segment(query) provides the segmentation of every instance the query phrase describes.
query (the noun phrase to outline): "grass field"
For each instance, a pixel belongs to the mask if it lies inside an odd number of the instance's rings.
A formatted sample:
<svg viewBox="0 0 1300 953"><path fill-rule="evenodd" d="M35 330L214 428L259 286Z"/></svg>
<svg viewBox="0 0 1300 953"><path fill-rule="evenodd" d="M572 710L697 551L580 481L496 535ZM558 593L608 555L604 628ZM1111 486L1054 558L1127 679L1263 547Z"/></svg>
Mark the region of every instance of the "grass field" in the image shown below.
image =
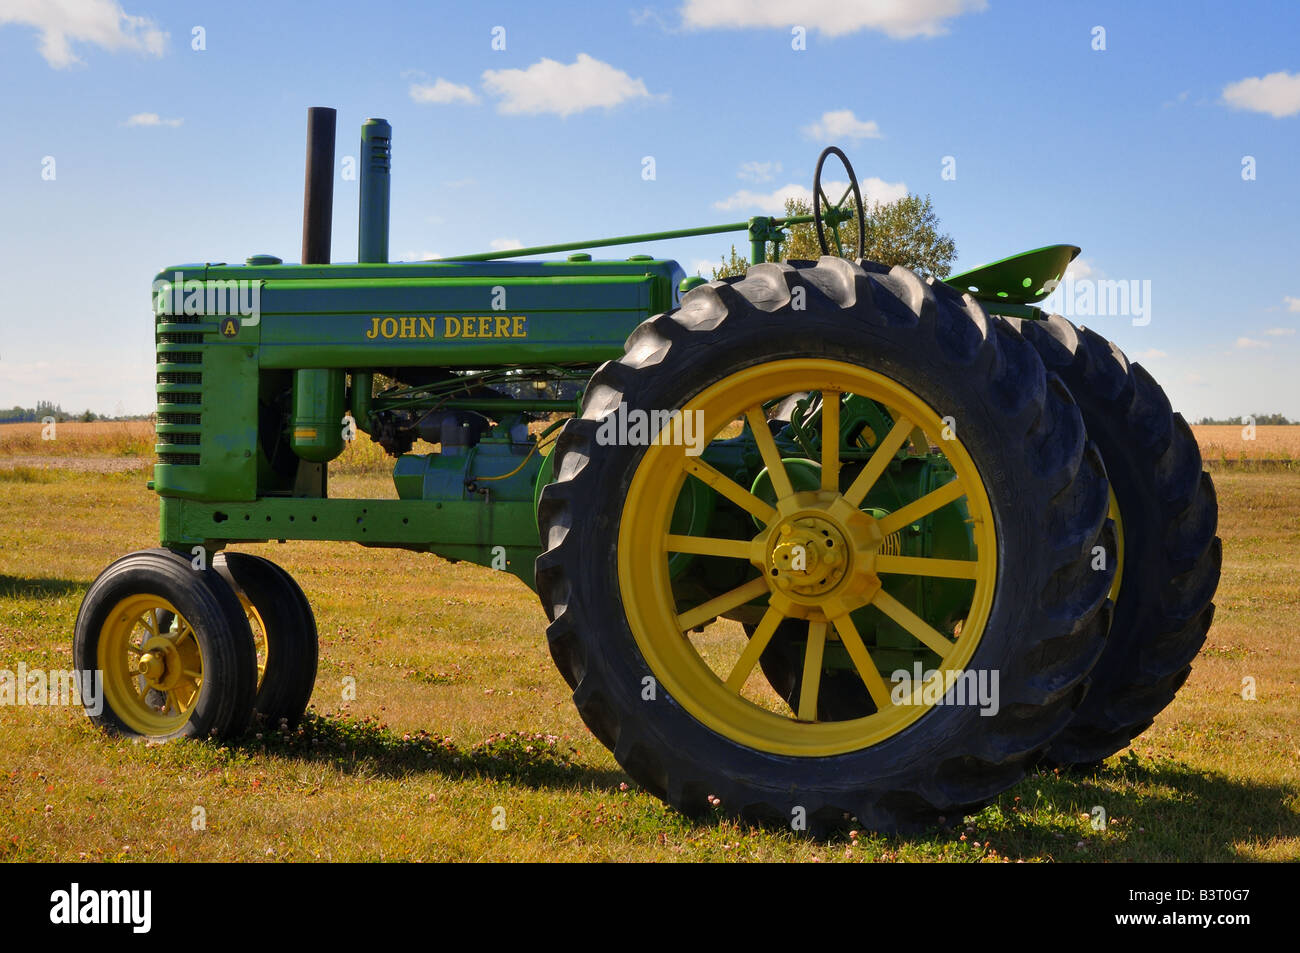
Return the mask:
<svg viewBox="0 0 1300 953"><path fill-rule="evenodd" d="M425 555L340 544L296 543L247 547L285 565L313 601L321 637L321 666L306 725L285 737L273 731L233 744L187 743L153 746L105 736L67 708L0 707L0 858L11 860L541 859L888 861L1300 860L1300 653L1294 638L1300 608L1300 483L1293 472L1229 470L1216 473L1225 561L1216 622L1189 681L1173 704L1134 746L1093 775L1036 774L955 827L919 837L845 836L821 843L718 819L687 821L635 787L581 723L545 648L543 613L533 593L510 576ZM68 668L76 609L91 580L118 554L156 544L157 500L143 487L148 471L85 472L21 462L42 450L11 450L13 431L0 427L0 668ZM391 480L356 460L331 486L337 495L393 496ZM341 686L348 675L356 680L356 700L343 702ZM1099 805L1109 822L1095 831L1089 817ZM1255 679L1257 698L1241 698L1245 677Z"/></svg>
<svg viewBox="0 0 1300 953"><path fill-rule="evenodd" d="M87 456L124 458L144 464L153 460L153 425L148 421L72 423L58 424L51 433L38 423L0 424L0 467L6 467L6 459L23 458L23 465L39 465L42 458L66 459ZM1209 425L1192 427L1205 459L1211 466L1270 461L1300 466L1300 426L1260 426L1251 431L1232 425ZM391 460L361 432L357 440L349 446L342 458L331 466L332 472L359 473L391 469Z"/></svg>

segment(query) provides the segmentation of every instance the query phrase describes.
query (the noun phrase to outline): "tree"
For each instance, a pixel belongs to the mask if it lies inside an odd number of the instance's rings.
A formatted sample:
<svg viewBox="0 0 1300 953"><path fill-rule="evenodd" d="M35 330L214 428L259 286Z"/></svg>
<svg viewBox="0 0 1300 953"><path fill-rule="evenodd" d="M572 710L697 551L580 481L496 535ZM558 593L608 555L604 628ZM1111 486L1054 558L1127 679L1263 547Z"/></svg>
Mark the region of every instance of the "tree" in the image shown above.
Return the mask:
<svg viewBox="0 0 1300 953"><path fill-rule="evenodd" d="M924 277L947 278L956 250L952 237L940 232L940 223L933 209L930 196L908 195L892 202L871 204L865 215L867 235L864 251L865 258L886 265L904 265ZM780 247L780 260L814 260L821 256L813 222L788 227L786 240ZM733 245L730 260L723 258L720 267L713 270L713 279L743 274L749 263L747 258L737 255ZM851 257L857 249L857 224L855 215L839 227L845 257ZM812 214L808 201L790 197L785 203L786 217ZM767 260L777 260L774 247L769 243L766 250ZM847 207L853 212L856 204L850 199Z"/></svg>

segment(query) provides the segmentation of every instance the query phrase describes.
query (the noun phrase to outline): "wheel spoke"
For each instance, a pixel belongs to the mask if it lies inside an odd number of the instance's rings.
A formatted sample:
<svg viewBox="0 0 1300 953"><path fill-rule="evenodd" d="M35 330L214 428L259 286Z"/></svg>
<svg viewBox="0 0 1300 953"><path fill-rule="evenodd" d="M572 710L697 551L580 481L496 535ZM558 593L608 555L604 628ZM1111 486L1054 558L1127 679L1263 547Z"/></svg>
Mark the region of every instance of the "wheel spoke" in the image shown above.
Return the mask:
<svg viewBox="0 0 1300 953"><path fill-rule="evenodd" d="M710 600L678 616L677 621L679 630L685 633L718 616L771 591L765 579L760 576L740 586Z"/></svg>
<svg viewBox="0 0 1300 953"><path fill-rule="evenodd" d="M978 562L974 560L959 560L924 557L912 557L877 554L875 564L875 572L957 579L975 579L977 575Z"/></svg>
<svg viewBox="0 0 1300 953"><path fill-rule="evenodd" d="M669 534L666 543L666 550L670 552L744 559L749 559L753 541Z"/></svg>
<svg viewBox="0 0 1300 953"><path fill-rule="evenodd" d="M821 487L824 490L838 491L840 470L840 392L822 391L822 442Z"/></svg>
<svg viewBox="0 0 1300 953"><path fill-rule="evenodd" d="M181 629L176 635L173 640L173 644L178 646L187 639L194 637L194 631L188 622L183 622Z"/></svg>
<svg viewBox="0 0 1300 953"><path fill-rule="evenodd" d="M169 690L165 693L166 703L165 708L176 714L182 713L183 709L181 709L175 690Z"/></svg>
<svg viewBox="0 0 1300 953"><path fill-rule="evenodd" d="M764 523L768 523L776 516L776 510L764 501L760 499L716 469L698 458L687 457L684 466L687 473L699 479L711 488Z"/></svg>
<svg viewBox="0 0 1300 953"><path fill-rule="evenodd" d="M783 499L794 494L793 488L761 407L755 406L746 411L746 417L767 470L777 499Z"/></svg>
<svg viewBox="0 0 1300 953"><path fill-rule="evenodd" d="M908 437L914 425L905 417L899 416L888 434L880 442L867 463L844 494L845 499L854 507L859 506Z"/></svg>
<svg viewBox="0 0 1300 953"><path fill-rule="evenodd" d="M851 182L846 188L840 200L836 204L836 209L839 210L840 208L851 193L853 189L853 185Z"/></svg>
<svg viewBox="0 0 1300 953"><path fill-rule="evenodd" d="M883 536L888 536L964 496L966 492L958 479L954 479L885 517L879 521L878 527Z"/></svg>
<svg viewBox="0 0 1300 953"><path fill-rule="evenodd" d="M865 685L879 713L885 711L890 704L890 693L849 615L845 614L835 619L834 624L839 636Z"/></svg>
<svg viewBox="0 0 1300 953"><path fill-rule="evenodd" d="M818 188L818 192L822 200L823 208L828 209L832 207L828 197L821 185L819 183Z"/></svg>
<svg viewBox="0 0 1300 953"><path fill-rule="evenodd" d="M757 662L770 641L784 615L774 607L769 607L725 682L728 688L739 694Z"/></svg>
<svg viewBox="0 0 1300 953"><path fill-rule="evenodd" d="M191 678L188 688L187 699L183 706L182 711L187 711L192 708L199 692L199 685L196 678ZM179 703L179 693L177 696ZM191 674L187 672L186 675Z"/></svg>
<svg viewBox="0 0 1300 953"><path fill-rule="evenodd" d="M817 720L817 706L822 670L827 624L823 621L816 621L809 624L800 694L799 708L797 717L801 721L812 722Z"/></svg>
<svg viewBox="0 0 1300 953"><path fill-rule="evenodd" d="M954 643L935 629L905 606L883 590L878 590L871 603L887 616L902 627L921 642L942 657L946 657L950 650L954 647Z"/></svg>

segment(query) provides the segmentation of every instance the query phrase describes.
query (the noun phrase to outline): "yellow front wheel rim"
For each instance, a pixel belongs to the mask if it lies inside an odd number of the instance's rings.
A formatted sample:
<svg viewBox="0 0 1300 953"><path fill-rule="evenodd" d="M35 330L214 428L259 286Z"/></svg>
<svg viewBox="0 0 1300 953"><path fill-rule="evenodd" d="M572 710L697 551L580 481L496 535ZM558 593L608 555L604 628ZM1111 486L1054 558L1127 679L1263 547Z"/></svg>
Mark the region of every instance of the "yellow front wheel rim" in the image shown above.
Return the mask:
<svg viewBox="0 0 1300 953"><path fill-rule="evenodd" d="M269 651L269 642L265 624L260 613L251 601L241 590L237 594L245 613L253 637L257 666L257 687L260 689L265 673Z"/></svg>
<svg viewBox="0 0 1300 953"><path fill-rule="evenodd" d="M945 674L964 670L977 649L989 617L997 571L995 530L987 492L970 454L941 415L898 381L854 365L822 359L788 359L760 365L731 374L686 403L679 419L702 419L709 441L736 419L747 419L773 481L775 507L686 451L685 441L663 439L647 447L624 500L618 542L618 580L627 619L641 653L665 689L700 722L737 743L775 754L815 757L860 750L896 735L934 707L913 699L897 704L848 614L867 604L875 607L940 656ZM820 490L794 492L764 418L764 403L804 390L836 395L824 403ZM955 472L954 480L878 521L859 507L896 452L920 430L930 445L941 448ZM745 686L780 623L789 618L808 620L808 635L799 711L786 714L766 709L745 696ZM879 588L878 572L974 580L974 594L966 617L952 637L938 631ZM754 516L761 530L748 540L672 535L670 524L676 500L687 478L698 479ZM964 497L978 558L970 561L893 555L884 541L901 529ZM759 571L754 580L679 613L673 597L668 562L670 552L748 559ZM888 409L896 424L847 488L840 481L839 405L847 392L869 398ZM826 641L841 640L878 710L862 718L818 722L817 696ZM715 672L693 646L688 633L697 626L766 595L769 606L731 671ZM793 545L805 547L820 537L829 554L839 548L842 562L787 572Z"/></svg>
<svg viewBox="0 0 1300 953"><path fill-rule="evenodd" d="M97 652L98 667L103 672L105 699L110 709L130 729L144 736L164 736L176 732L190 719L203 687L203 656L196 631L166 598L151 594L139 594L123 598L109 612L101 628Z"/></svg>

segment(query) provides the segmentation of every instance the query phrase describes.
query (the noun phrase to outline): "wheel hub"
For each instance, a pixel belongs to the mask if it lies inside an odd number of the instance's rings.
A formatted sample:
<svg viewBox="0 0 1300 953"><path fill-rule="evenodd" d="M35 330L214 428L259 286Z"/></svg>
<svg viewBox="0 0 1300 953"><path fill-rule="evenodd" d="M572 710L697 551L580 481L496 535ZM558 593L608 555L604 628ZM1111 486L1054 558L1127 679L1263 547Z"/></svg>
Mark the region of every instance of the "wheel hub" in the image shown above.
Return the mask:
<svg viewBox="0 0 1300 953"><path fill-rule="evenodd" d="M768 575L778 587L803 596L815 596L833 589L843 577L848 567L848 552L843 534L834 523L819 514L780 524L774 547L768 557Z"/></svg>
<svg viewBox="0 0 1300 953"><path fill-rule="evenodd" d="M776 503L779 517L761 537L763 558L755 563L772 586L771 603L790 616L815 620L830 620L863 606L881 586L874 569L874 558L883 538L873 517L848 503L839 493L825 490L799 492Z"/></svg>
<svg viewBox="0 0 1300 953"><path fill-rule="evenodd" d="M145 642L143 653L138 658L136 672L143 676L150 689L165 692L175 688L181 678L183 667L178 649L167 637L155 636Z"/></svg>

